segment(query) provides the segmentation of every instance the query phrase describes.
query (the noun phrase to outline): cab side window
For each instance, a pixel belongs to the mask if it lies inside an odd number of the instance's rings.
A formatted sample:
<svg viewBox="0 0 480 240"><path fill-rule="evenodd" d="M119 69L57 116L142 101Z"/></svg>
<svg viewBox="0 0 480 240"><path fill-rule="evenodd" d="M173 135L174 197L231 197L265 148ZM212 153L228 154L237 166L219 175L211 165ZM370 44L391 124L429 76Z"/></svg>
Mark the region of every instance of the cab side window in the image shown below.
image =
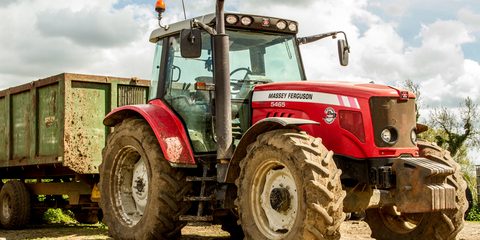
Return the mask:
<svg viewBox="0 0 480 240"><path fill-rule="evenodd" d="M203 46L201 58L191 59L182 58L180 51L179 35L170 37L167 62L166 85L166 93L164 98L170 105L181 117L185 123L195 152L211 152L216 150L213 134L212 109L213 92L195 90L195 82L202 82L213 83L213 68L211 44L210 36L206 33L202 33L202 38Z"/></svg>

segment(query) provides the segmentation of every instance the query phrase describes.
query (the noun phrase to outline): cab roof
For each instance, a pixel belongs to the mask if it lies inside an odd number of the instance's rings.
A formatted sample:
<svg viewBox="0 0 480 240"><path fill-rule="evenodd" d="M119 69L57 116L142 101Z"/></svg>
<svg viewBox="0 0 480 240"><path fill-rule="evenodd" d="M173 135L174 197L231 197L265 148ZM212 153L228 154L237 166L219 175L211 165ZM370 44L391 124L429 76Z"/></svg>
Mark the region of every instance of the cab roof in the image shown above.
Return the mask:
<svg viewBox="0 0 480 240"><path fill-rule="evenodd" d="M298 24L296 21L271 17L239 13L225 13L225 17L232 16L236 17L237 22L233 24L230 24L225 20L225 28L250 29L260 31L278 32L282 33L295 34L298 32ZM160 39L166 36L172 35L179 32L183 29L190 28L191 21L194 19L207 25L211 26L215 25L216 19L214 13L209 14L189 19L174 23L170 25L166 28L158 28L153 31L150 36L150 42L155 43ZM248 25L243 25L241 22L241 18L250 18L252 23ZM276 25L280 22L284 22L286 27L283 29L281 29ZM295 29L291 31L289 25L295 25Z"/></svg>

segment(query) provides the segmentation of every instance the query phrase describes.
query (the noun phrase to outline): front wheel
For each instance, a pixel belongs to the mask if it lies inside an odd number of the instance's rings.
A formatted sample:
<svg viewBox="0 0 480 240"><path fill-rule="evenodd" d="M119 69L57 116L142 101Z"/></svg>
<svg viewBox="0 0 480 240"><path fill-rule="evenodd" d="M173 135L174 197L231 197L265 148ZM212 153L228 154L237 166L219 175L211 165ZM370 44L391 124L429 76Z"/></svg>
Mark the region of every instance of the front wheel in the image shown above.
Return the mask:
<svg viewBox="0 0 480 240"><path fill-rule="evenodd" d="M258 137L256 142L249 146L248 155L240 162L241 170L240 176L237 181L238 191L237 205L246 239L339 239L340 235L339 228L345 217L343 210L343 200L346 194L342 189L340 180L341 170L337 169L330 152L323 146L320 138L314 138L303 132L298 132L294 130L276 130L262 134Z"/></svg>
<svg viewBox="0 0 480 240"><path fill-rule="evenodd" d="M101 200L100 205L103 211L104 221L109 228L110 234L116 239L176 239L180 234L180 230L186 223L179 221L179 216L185 213L190 208L188 204L183 203L183 196L190 191L191 185L187 183L184 173L180 170L172 168L164 158L155 135L146 121L142 119L127 119L115 127L115 131L110 135L103 153L103 161L100 167L100 184Z"/></svg>
<svg viewBox="0 0 480 240"><path fill-rule="evenodd" d="M372 231L372 237L377 239L402 240L428 239L443 240L453 240L462 228L464 223L463 216L467 207L467 202L465 196L466 183L463 178L460 170L460 166L452 159L448 151L446 151L433 144L427 142L419 141L418 144L420 156L436 162L444 164L454 168L455 171L453 175L447 177L447 183L456 188L456 209L446 210L438 212L409 214L398 212L395 207L386 207L366 210L366 220Z"/></svg>

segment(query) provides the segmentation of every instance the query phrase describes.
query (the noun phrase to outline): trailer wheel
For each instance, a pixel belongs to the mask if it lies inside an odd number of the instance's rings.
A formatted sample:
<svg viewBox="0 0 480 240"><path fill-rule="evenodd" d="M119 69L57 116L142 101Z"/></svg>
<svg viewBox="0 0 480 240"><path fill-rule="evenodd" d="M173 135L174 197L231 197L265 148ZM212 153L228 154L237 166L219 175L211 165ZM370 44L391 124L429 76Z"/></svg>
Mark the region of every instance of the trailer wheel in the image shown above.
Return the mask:
<svg viewBox="0 0 480 240"><path fill-rule="evenodd" d="M452 159L448 151L442 149L434 144L419 140L418 144L420 156L455 168L455 173L447 178L447 183L456 188L456 208L451 210L446 210L439 212L424 213L406 214L396 211L395 207L389 207L370 209L366 211L366 221L369 225L372 231L372 237L378 239L424 239L451 240L455 239L459 231L463 228L464 222L463 218L467 207L467 203L465 195L466 183L463 178L460 170L460 166Z"/></svg>
<svg viewBox="0 0 480 240"><path fill-rule="evenodd" d="M237 179L238 195L236 202L239 211L241 223L246 239L340 239L339 227L346 217L343 211L343 200L346 194L342 189L340 180L341 170L337 169L332 157L333 153L325 148L319 138L314 138L304 132L288 129L271 131L258 136L256 141L248 147L248 154L240 163L241 171L239 179Z"/></svg>
<svg viewBox="0 0 480 240"><path fill-rule="evenodd" d="M30 195L24 183L16 180L11 180L4 184L0 192L0 221L2 225L5 229L18 229L23 227L30 221L31 208Z"/></svg>
<svg viewBox="0 0 480 240"><path fill-rule="evenodd" d="M186 176L182 170L172 168L164 158L153 131L145 120L130 118L115 127L115 131L109 136L108 142L103 152L103 161L100 167L100 184L101 200L100 205L103 211L104 219L113 238L118 239L174 239L181 235L181 229L186 223L179 220L179 216L185 213L189 208L189 204L183 202L183 197L191 190L191 185L186 182Z"/></svg>

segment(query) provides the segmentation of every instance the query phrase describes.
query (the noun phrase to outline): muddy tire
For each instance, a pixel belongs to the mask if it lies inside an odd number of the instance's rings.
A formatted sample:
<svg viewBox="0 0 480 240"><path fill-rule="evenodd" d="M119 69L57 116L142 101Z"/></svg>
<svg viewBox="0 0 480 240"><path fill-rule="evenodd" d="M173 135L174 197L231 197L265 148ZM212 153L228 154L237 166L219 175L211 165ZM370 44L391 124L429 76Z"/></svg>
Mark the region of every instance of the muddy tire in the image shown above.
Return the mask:
<svg viewBox="0 0 480 240"><path fill-rule="evenodd" d="M189 208L189 204L183 202L183 198L191 189L191 184L186 182L186 176L182 170L172 168L169 163L165 160L155 135L145 120L141 119L127 119L115 127L115 131L109 135L108 142L103 152L103 161L100 167L100 184L101 200L100 205L103 212L103 221L107 224L111 236L116 239L176 239L181 235L181 230L186 223L179 220L179 216L185 213Z"/></svg>
<svg viewBox="0 0 480 240"><path fill-rule="evenodd" d="M29 222L31 213L31 204L30 195L24 183L16 180L11 180L4 184L0 192L0 221L3 228L8 229L19 229L24 227Z"/></svg>
<svg viewBox="0 0 480 240"><path fill-rule="evenodd" d="M456 208L451 210L445 210L440 212L409 214L403 214L395 211L394 207L389 207L366 210L366 221L369 225L372 231L372 237L378 239L387 239L391 240L398 239L424 239L447 240L453 240L463 227L464 223L463 217L468 205L465 195L466 183L463 178L460 170L460 166L452 159L449 152L433 144L419 140L418 144L420 156L436 162L445 164L455 169L455 173L447 178L447 183L456 188Z"/></svg>
<svg viewBox="0 0 480 240"><path fill-rule="evenodd" d="M343 211L343 200L346 194L342 189L340 180L341 170L337 169L332 157L333 153L325 148L319 138L315 138L305 133L292 130L275 130L260 135L254 143L249 146L248 155L240 162L241 172L236 182L238 189L238 197L236 201L239 212L241 224L245 235L245 239L340 239L339 227L346 217Z"/></svg>

